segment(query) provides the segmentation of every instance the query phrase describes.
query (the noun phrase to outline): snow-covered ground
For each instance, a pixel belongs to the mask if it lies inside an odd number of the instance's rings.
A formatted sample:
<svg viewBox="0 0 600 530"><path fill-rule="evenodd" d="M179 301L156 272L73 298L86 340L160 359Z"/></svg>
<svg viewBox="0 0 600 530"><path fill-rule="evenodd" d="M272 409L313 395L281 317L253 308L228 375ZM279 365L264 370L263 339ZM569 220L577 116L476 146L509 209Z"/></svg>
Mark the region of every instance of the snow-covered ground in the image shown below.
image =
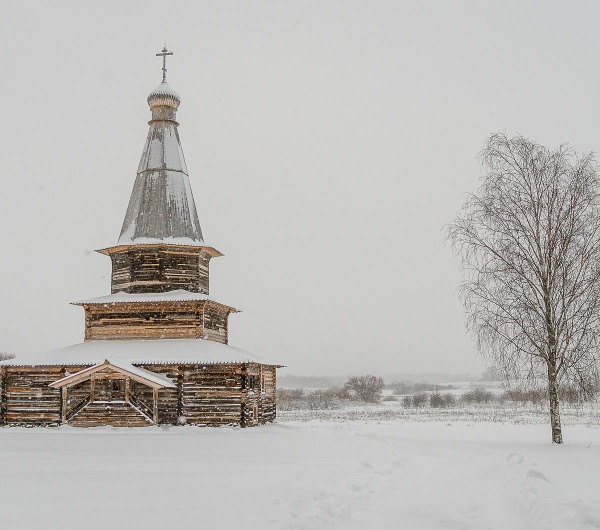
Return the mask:
<svg viewBox="0 0 600 530"><path fill-rule="evenodd" d="M295 409L278 411L279 419L287 421L308 421L312 420L342 422L355 421L397 421L420 422L492 422L522 424L535 424L548 425L549 415L546 405L535 405L528 403L505 403L493 402L486 404L458 404L445 408L434 408L428 405L421 407L404 407L400 401L390 402L384 401L378 404L344 403L340 407L327 410ZM600 402L595 402L576 406L562 405L561 410L561 419L567 425L582 425L600 428Z"/></svg>
<svg viewBox="0 0 600 530"><path fill-rule="evenodd" d="M565 445L552 447L547 425L398 420L394 421L285 421L253 429L217 428L73 429L38 429L0 428L0 528L7 529L204 528L214 530L234 528L313 529L327 528L364 529L394 528L411 529L600 529L600 428L592 426L565 426Z"/></svg>

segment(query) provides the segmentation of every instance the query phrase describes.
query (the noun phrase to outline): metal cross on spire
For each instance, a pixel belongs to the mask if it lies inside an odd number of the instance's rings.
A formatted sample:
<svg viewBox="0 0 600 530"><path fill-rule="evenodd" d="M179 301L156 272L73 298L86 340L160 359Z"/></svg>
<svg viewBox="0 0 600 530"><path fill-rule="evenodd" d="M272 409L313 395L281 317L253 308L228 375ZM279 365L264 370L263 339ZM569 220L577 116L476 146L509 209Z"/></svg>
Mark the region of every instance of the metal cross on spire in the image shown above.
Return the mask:
<svg viewBox="0 0 600 530"><path fill-rule="evenodd" d="M166 46L166 44L164 48L163 48L161 53L157 53L156 56L162 56L163 60L163 69L162 67L163 73L163 82L166 82L166 71L167 73L166 64L166 56L169 55L173 55L173 52L168 52Z"/></svg>

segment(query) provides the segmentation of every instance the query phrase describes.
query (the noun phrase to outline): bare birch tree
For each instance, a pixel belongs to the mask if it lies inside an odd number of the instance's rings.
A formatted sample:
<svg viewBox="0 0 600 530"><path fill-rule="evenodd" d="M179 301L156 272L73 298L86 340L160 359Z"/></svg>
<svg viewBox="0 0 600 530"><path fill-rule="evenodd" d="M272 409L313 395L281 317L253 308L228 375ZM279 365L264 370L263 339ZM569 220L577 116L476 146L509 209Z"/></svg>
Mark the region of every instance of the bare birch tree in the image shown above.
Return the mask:
<svg viewBox="0 0 600 530"><path fill-rule="evenodd" d="M543 377L547 382L553 443L562 443L558 388L562 384L572 384L586 393L598 380L598 351L600 327L600 204L598 167L592 154L578 155L565 145L551 151L520 136L509 138L503 133L490 136L480 156L484 171L483 182L478 192L467 197L461 212L447 227L447 235L456 254L461 255L464 275L460 293L467 315L467 327L475 336L480 353L488 357L507 377L534 380Z"/></svg>

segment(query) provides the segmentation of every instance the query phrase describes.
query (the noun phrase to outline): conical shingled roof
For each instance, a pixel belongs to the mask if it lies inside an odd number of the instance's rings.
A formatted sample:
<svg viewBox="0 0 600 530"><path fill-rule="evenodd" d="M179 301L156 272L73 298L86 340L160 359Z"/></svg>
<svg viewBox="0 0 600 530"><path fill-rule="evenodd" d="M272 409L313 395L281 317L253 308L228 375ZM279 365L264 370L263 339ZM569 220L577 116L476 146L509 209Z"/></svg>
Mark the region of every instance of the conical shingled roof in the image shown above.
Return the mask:
<svg viewBox="0 0 600 530"><path fill-rule="evenodd" d="M179 95L164 81L148 96L148 103L152 112L152 119L119 240L118 245L164 243L200 246L204 246L202 233L193 197L186 165L178 133L178 124L175 119L180 100Z"/></svg>

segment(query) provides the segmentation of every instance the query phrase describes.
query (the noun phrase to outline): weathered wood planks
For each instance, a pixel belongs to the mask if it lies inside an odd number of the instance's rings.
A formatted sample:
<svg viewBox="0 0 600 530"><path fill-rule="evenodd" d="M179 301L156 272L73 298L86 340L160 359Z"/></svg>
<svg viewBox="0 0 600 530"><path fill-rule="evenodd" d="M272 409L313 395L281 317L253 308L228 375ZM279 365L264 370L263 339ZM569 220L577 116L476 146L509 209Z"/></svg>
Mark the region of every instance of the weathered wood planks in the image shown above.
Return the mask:
<svg viewBox="0 0 600 530"><path fill-rule="evenodd" d="M161 292L183 289L192 292L209 294L209 263L212 256L202 248L165 245L137 245L129 247L119 247L106 250L112 260L112 278L111 287L112 293L123 291L130 293Z"/></svg>
<svg viewBox="0 0 600 530"><path fill-rule="evenodd" d="M208 300L203 301L157 302L116 302L104 304L84 304L85 316L85 340L171 339L184 338L203 338L226 344L228 340L228 317L233 308Z"/></svg>
<svg viewBox="0 0 600 530"><path fill-rule="evenodd" d="M89 366L56 366L32 367L4 366L0 368L0 387L1 397L0 420L3 425L59 425L63 420L74 425L126 425L128 412L118 415L110 403L122 403L133 406L152 422L139 421L139 415L131 413L132 425L143 425L152 423L178 425L231 425L254 426L274 420L276 415L275 389L276 381L276 367L270 365L232 363L228 364L139 365L147 370L168 376L178 388L166 388L153 392L153 388L131 379L126 393L126 381L122 379L123 389L109 391L104 386L118 382L110 377L86 380L69 387L63 399L60 389L51 388L47 385L68 375L83 370ZM127 394L131 403L126 403ZM97 406L102 401L105 406Z"/></svg>

